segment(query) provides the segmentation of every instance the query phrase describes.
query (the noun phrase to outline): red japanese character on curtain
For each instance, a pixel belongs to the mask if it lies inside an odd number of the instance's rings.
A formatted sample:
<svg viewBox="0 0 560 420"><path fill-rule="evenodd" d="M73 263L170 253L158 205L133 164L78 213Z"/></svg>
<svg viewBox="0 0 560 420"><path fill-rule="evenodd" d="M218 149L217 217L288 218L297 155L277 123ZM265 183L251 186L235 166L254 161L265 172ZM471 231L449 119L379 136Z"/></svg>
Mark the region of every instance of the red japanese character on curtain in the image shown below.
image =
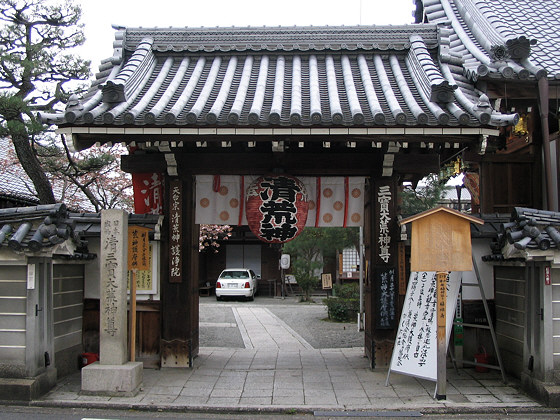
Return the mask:
<svg viewBox="0 0 560 420"><path fill-rule="evenodd" d="M132 175L134 195L134 210L136 214L163 214L163 178L161 174L157 173L136 173Z"/></svg>

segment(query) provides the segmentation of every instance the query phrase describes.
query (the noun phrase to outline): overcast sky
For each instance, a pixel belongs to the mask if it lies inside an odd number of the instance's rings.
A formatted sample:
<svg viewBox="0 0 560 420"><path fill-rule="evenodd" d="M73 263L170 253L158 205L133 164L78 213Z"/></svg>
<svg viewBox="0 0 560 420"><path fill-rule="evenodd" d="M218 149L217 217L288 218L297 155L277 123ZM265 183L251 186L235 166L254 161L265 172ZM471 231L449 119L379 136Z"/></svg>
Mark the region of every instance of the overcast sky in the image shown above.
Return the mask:
<svg viewBox="0 0 560 420"><path fill-rule="evenodd" d="M83 13L82 21L85 25L86 45L79 53L83 58L92 60L92 68L95 72L101 60L112 55L112 44L114 36L113 24L132 27L213 27L217 26L226 27L235 26L356 25L360 24L395 25L412 23L413 0L219 0L80 0Z"/></svg>

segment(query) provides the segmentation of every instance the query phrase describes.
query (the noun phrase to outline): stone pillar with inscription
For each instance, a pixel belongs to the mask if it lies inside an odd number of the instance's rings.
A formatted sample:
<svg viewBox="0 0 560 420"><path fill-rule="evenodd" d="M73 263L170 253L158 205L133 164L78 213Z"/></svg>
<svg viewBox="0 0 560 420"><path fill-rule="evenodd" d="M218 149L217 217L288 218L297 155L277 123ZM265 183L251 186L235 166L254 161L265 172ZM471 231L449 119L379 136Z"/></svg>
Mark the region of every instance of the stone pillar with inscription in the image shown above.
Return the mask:
<svg viewBox="0 0 560 420"><path fill-rule="evenodd" d="M127 252L128 214L121 210L103 210L101 214L101 239L100 272L100 361L89 365L82 369L82 391L87 394L117 396L133 396L137 394L141 385L143 364L139 362L128 362L127 339Z"/></svg>

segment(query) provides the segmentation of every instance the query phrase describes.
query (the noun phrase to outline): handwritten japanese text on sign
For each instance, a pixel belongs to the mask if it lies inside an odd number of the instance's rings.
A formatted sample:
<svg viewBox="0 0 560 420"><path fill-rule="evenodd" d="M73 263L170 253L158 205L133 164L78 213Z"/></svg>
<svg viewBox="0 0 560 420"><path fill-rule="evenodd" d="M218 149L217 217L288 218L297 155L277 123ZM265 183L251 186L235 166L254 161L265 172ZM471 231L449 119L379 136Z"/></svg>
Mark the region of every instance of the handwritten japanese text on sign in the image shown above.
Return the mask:
<svg viewBox="0 0 560 420"><path fill-rule="evenodd" d="M149 241L148 234L150 229L148 228L137 226L129 226L128 231L128 270L149 270Z"/></svg>
<svg viewBox="0 0 560 420"><path fill-rule="evenodd" d="M435 272L412 272L410 278L400 319L390 369L392 371L435 381L437 377L436 361L437 351L437 323L438 319L437 295L438 291ZM447 288L446 343L448 342L454 317L455 306L461 282L461 272L451 272L446 278Z"/></svg>

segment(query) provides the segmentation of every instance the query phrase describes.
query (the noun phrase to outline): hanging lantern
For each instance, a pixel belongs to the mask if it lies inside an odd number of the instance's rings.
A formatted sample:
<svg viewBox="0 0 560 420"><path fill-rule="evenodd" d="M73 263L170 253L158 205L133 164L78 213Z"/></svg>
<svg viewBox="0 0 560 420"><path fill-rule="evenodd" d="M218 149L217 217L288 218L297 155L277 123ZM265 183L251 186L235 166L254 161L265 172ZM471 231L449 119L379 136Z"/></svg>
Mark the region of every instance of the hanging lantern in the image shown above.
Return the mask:
<svg viewBox="0 0 560 420"><path fill-rule="evenodd" d="M247 222L252 232L263 241L271 243L283 243L292 240L302 232L306 223L308 211L308 204L307 195L304 184L297 178L285 175L279 176L274 175L260 177L253 182L247 190L246 209Z"/></svg>

